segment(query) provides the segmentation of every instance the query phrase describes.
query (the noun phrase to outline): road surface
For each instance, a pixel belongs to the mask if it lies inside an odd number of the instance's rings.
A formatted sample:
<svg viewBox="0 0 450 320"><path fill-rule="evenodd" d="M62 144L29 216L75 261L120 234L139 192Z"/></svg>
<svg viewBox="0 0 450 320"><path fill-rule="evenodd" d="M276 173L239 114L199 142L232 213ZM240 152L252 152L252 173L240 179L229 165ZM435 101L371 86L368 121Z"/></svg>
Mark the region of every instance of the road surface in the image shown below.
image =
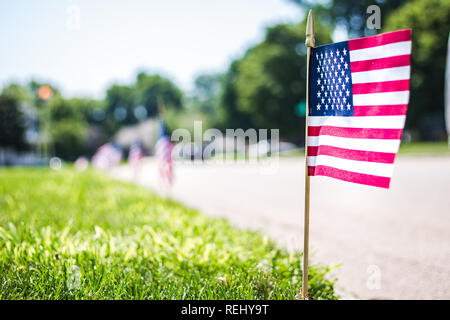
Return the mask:
<svg viewBox="0 0 450 320"><path fill-rule="evenodd" d="M398 156L391 189L387 190L343 182L325 177L311 177L310 249L312 262L330 265L341 264L333 273L338 277L336 288L344 299L450 299L450 157L426 157ZM176 181L170 193L171 197L212 216L224 217L237 227L260 230L291 250L301 249L303 244L304 166L302 158L281 159L270 171L268 165L246 164L201 164L181 163L176 165ZM151 159L145 159L138 181L133 179L132 171L127 165L113 169L112 175L119 179L138 183L158 192L156 163Z"/></svg>

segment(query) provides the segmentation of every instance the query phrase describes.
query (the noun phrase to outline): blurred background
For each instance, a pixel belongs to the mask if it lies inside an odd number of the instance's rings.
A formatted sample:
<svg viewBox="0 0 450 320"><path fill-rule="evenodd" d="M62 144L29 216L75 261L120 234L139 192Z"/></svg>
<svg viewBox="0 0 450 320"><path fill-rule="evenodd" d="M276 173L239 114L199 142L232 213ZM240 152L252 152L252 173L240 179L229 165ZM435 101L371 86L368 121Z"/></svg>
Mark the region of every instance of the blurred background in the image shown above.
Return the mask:
<svg viewBox="0 0 450 320"><path fill-rule="evenodd" d="M38 163L54 155L71 162L81 155L89 157L105 142L113 140L126 151L135 141L142 141L146 154L152 154L157 135L155 120L160 105L166 109L165 117L169 132L177 128L193 129L193 120L203 120L203 128L280 128L280 139L301 148L304 141L305 71L305 11L313 7L316 18L316 42L322 44L403 28L413 28L411 96L403 143L412 143L421 141L442 142L435 147L443 149L447 138L444 118L444 83L450 7L448 1L440 0L315 1L301 0L196 1L190 4L174 0L162 2L148 1L133 1L129 4L119 1L79 1L51 2L4 1L1 5L0 20L0 42L3 49L0 55L0 130L0 164ZM374 4L380 7L381 30L367 29L367 7Z"/></svg>
<svg viewBox="0 0 450 320"><path fill-rule="evenodd" d="M82 156L89 160L99 148L110 142L125 154L139 141L145 155L153 155L160 130L158 118L162 109L168 133L178 128L193 130L194 120L202 120L202 129L249 128L280 129L281 148L290 154L281 159L276 175L262 176L257 168L239 165L228 167L218 165L197 167L181 163L176 168L172 197L206 213L222 217L241 227L260 229L294 250L302 247L302 230L304 162L300 157L304 146L306 53L304 44L306 12L310 7L314 9L317 45L406 28L412 28L411 93L406 124L391 189L387 191L321 178L312 179L311 238L313 260L324 264L339 263L337 288L344 298L450 298L449 213L450 154L447 139L445 116L446 61L450 26L450 0L276 0L114 1L98 0L32 1L1 1L0 10L0 165L47 165L50 158L57 157L69 163ZM152 158L145 158L138 183L157 190L157 170ZM367 20L373 14L366 11L371 4L380 7L380 29L367 29ZM112 171L113 177L136 182L131 167L124 165Z"/></svg>

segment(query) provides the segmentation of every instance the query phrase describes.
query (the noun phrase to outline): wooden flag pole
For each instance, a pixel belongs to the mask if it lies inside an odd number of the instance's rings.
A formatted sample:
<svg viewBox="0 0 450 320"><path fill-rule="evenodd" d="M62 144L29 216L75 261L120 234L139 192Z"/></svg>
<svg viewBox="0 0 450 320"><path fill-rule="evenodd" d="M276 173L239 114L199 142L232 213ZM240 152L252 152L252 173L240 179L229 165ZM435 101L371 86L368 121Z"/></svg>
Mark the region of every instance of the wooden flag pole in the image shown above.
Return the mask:
<svg viewBox="0 0 450 320"><path fill-rule="evenodd" d="M307 156L308 148L308 128L309 106L309 76L311 48L315 46L314 29L314 21L311 9L308 14L306 29L306 37L305 44L307 48L307 65L306 88L306 104L305 127L305 199L304 222L304 239L303 262L303 271L302 294L303 299L309 299L308 290L308 269L309 247L309 224L310 202L310 178L308 172Z"/></svg>

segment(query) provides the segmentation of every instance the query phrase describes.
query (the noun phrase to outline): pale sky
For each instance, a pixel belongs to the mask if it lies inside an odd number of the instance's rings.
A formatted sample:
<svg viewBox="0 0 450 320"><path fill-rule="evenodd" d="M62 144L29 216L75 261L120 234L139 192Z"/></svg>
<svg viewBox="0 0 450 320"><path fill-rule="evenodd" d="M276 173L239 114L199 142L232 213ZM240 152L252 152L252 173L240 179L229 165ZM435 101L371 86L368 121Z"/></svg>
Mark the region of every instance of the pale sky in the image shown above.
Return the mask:
<svg viewBox="0 0 450 320"><path fill-rule="evenodd" d="M107 87L114 82L126 84L134 80L137 71L159 72L170 78L183 89L191 90L194 77L200 73L225 71L233 58L240 57L248 47L263 39L265 27L282 22L298 22L304 18L304 12L287 0L149 0L145 1L129 0L116 1L110 0L42 0L38 1L22 0L2 0L0 6L0 87L11 81L24 83L32 78L42 81L49 81L59 87L66 96L80 95L102 98Z"/></svg>

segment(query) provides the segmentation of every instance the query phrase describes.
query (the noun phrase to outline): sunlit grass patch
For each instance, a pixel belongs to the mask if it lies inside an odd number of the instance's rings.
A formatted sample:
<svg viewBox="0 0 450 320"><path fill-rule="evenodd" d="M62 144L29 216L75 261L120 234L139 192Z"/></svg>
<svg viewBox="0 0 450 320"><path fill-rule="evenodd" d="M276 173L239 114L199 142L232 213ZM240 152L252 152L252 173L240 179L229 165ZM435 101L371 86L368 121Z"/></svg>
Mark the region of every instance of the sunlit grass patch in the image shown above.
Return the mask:
<svg viewBox="0 0 450 320"><path fill-rule="evenodd" d="M0 169L0 299L294 299L301 287L301 255L288 253L260 234L231 227L225 220L207 217L172 201L165 200L140 187L115 181L94 171L79 173L70 169L55 171L43 169ZM316 299L335 299L332 280L328 279L328 268L314 266L310 271L310 295Z"/></svg>
<svg viewBox="0 0 450 320"><path fill-rule="evenodd" d="M443 155L445 154L450 155L450 145L446 142L412 142L410 143L402 143L399 150L399 154L403 154L408 155L408 154L415 155Z"/></svg>

